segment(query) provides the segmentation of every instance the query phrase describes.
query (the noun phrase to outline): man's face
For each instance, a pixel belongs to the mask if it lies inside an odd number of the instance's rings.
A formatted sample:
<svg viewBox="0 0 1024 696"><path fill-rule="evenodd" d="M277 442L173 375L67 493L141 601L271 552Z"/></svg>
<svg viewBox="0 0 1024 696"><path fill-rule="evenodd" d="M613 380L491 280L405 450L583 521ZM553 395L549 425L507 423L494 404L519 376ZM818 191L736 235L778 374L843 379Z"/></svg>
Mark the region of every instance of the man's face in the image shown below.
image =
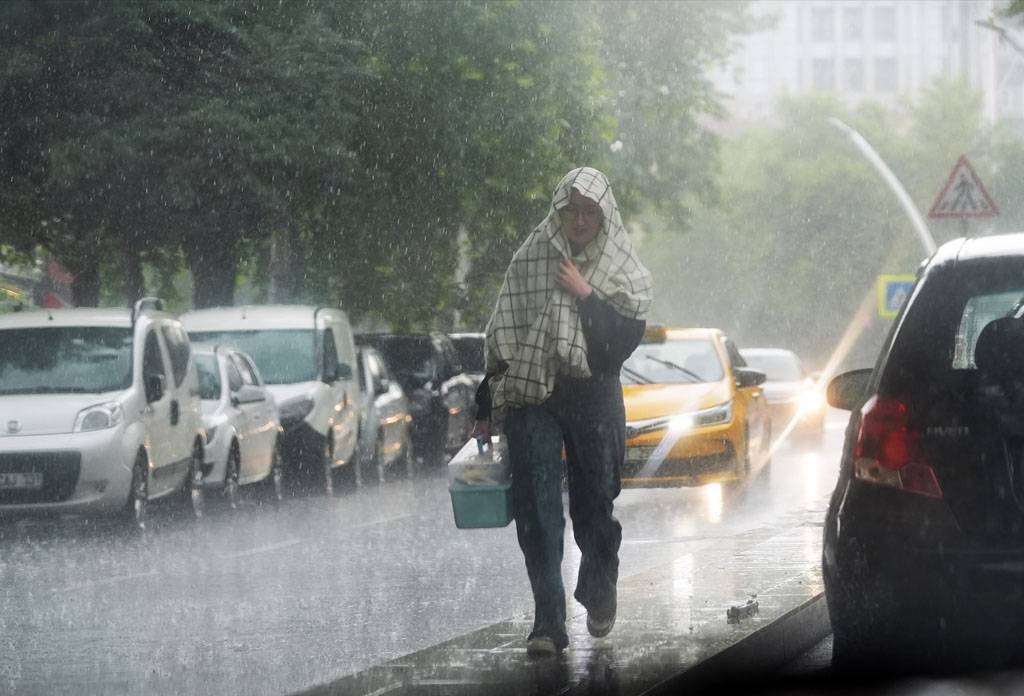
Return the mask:
<svg viewBox="0 0 1024 696"><path fill-rule="evenodd" d="M579 251L592 241L599 233L602 227L603 215L601 208L596 202L581 194L574 188L571 192L569 203L559 210L560 221L567 237L575 251Z"/></svg>

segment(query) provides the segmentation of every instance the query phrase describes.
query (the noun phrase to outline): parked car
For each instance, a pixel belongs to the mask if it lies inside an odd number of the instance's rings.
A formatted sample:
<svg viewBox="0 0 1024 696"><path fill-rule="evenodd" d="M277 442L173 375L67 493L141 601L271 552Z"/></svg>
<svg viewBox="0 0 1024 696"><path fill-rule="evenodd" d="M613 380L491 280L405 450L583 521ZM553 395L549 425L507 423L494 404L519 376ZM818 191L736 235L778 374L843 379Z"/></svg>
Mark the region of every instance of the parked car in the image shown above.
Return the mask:
<svg viewBox="0 0 1024 696"><path fill-rule="evenodd" d="M766 374L766 381L763 388L772 418L774 432L780 433L791 425L794 433L812 435L823 435L826 406L823 390L806 370L798 356L790 350L775 348L748 348L739 350L749 366Z"/></svg>
<svg viewBox="0 0 1024 696"><path fill-rule="evenodd" d="M284 467L278 451L279 418L276 405L251 358L243 352L227 346L209 346L200 344L192 346L198 374L200 398L206 436L203 486L220 490L231 507L236 507L240 486L264 482L278 501L283 497Z"/></svg>
<svg viewBox="0 0 1024 696"><path fill-rule="evenodd" d="M623 365L622 376L626 418L626 452L622 484L636 486L669 485L700 485L713 482L738 483L769 464L771 432L770 416L761 386L765 380L764 373L749 368L731 340L717 329L668 329L654 325L647 330L641 344Z"/></svg>
<svg viewBox="0 0 1024 696"><path fill-rule="evenodd" d="M486 335L482 333L454 333L449 335L457 352L464 371L477 387L485 375L485 345Z"/></svg>
<svg viewBox="0 0 1024 696"><path fill-rule="evenodd" d="M382 354L409 400L412 423L412 439L414 452L426 461L436 463L457 451L470 438L475 410L475 387L472 380L464 373L456 351L450 339L442 333L424 334L362 334L357 337L360 344L374 347Z"/></svg>
<svg viewBox="0 0 1024 696"><path fill-rule="evenodd" d="M374 348L360 345L357 349L357 372L359 379L362 420L360 430L360 468L363 479L369 471L378 481L383 482L389 468L397 464L403 466L407 474L412 473L414 457L411 435L411 417L408 400L401 387L391 376L383 356Z"/></svg>
<svg viewBox="0 0 1024 696"><path fill-rule="evenodd" d="M299 305L257 305L206 309L189 312L181 317L182 323L196 342L231 345L253 357L278 408L282 432L280 436L281 452L291 469L321 475L326 492L333 493L335 475L339 470L354 477L359 420L358 385L354 371L355 349L347 316L340 309Z"/></svg>
<svg viewBox="0 0 1024 696"><path fill-rule="evenodd" d="M837 669L936 671L989 668L1024 661L1024 615L1018 610L1024 603L1024 304L1024 233L948 242L927 261L873 368L839 374L828 386L828 401L835 407L852 410L837 484L826 515L823 557L824 584L834 637L833 654Z"/></svg>
<svg viewBox="0 0 1024 696"><path fill-rule="evenodd" d="M163 312L159 300L143 300L132 309L75 309L27 311L0 316L0 514L51 513L113 513L144 527L149 501L178 494L181 506L197 516L202 513L203 434L197 376L188 338L177 319Z"/></svg>

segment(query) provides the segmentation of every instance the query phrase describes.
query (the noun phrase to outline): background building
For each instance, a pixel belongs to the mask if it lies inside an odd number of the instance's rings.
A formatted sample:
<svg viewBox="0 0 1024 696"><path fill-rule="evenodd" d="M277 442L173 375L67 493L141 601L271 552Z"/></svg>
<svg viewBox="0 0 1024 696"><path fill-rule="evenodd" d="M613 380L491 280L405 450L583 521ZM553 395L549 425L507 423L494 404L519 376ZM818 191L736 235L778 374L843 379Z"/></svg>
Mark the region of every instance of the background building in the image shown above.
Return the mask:
<svg viewBox="0 0 1024 696"><path fill-rule="evenodd" d="M729 67L715 77L717 87L731 97L733 118L741 123L770 119L779 96L832 91L853 104L868 98L893 105L907 101L938 78L964 79L983 94L983 116L988 123L1004 120L1024 122L1024 57L994 31L978 25L1007 4L1001 0L764 0L752 3L752 12L769 26L744 38Z"/></svg>

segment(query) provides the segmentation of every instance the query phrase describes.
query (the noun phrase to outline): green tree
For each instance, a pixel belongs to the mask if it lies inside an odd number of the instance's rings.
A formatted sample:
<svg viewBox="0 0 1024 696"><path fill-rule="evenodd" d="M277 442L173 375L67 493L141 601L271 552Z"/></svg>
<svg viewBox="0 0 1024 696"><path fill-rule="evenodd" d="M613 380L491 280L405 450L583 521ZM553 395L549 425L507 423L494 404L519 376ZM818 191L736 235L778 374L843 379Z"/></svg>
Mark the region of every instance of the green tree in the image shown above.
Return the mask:
<svg viewBox="0 0 1024 696"><path fill-rule="evenodd" d="M655 274L655 318L676 324L719 326L733 334L742 345L778 345L794 349L816 365L822 366L879 273L912 273L926 253L894 195L849 141L828 123L828 117L838 117L864 134L903 182L925 215L958 156L966 153L980 169L989 167L989 141L981 125L979 95L961 83L935 84L905 109L891 109L868 103L852 111L833 97L812 96L783 101L775 122L740 134L724 142L721 205L698 208L693 233L681 238L661 230L641 250ZM858 349L857 362L869 361L889 323L874 317ZM959 234L958 228L931 225L939 242ZM1007 186L1014 185L1011 171L997 179Z"/></svg>
<svg viewBox="0 0 1024 696"><path fill-rule="evenodd" d="M1 198L18 210L10 237L20 248L40 244L61 258L76 276L76 301L93 305L99 297L99 262L111 254L124 254L128 286L137 293L142 285L142 261L171 258L182 248L194 277L196 305L231 304L242 243L265 237L273 227L286 224L314 196L329 206L338 201L348 172L347 130L353 119L351 45L310 4L265 6L255 1L212 4L180 0L160 3L39 2L6 4L0 11L6 69L3 76L0 121L6 125Z"/></svg>

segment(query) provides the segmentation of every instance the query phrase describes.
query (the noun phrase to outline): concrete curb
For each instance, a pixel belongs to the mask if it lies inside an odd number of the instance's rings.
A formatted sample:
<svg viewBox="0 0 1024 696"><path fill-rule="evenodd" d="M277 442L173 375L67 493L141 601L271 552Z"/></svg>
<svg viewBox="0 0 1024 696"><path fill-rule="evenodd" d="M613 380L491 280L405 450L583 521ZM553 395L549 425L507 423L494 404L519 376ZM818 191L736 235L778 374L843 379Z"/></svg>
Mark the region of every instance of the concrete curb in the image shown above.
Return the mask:
<svg viewBox="0 0 1024 696"><path fill-rule="evenodd" d="M832 632L824 594L820 593L777 619L704 661L661 682L652 688L642 692L641 696L663 696L681 693L698 693L709 688L719 691L726 686L743 684L771 674L821 641Z"/></svg>

